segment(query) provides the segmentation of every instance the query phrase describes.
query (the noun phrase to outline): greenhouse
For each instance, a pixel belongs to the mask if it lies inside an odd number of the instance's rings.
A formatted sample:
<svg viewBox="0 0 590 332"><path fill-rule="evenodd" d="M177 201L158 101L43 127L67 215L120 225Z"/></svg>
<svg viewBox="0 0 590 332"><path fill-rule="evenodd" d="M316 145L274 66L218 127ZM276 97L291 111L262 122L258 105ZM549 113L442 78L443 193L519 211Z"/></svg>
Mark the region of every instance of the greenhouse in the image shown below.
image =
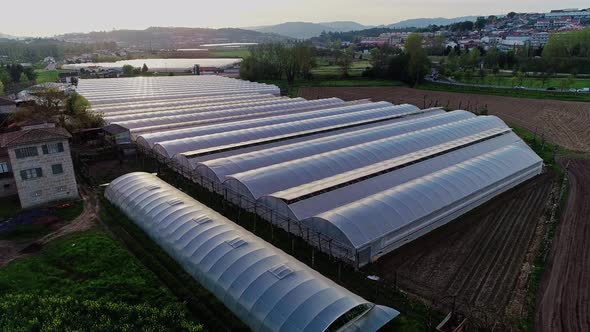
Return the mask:
<svg viewBox="0 0 590 332"><path fill-rule="evenodd" d="M341 131L332 132L319 138L311 138L292 143L292 140L287 140L272 146L266 145L260 150L232 155L227 157L198 162L195 158L190 160L191 166L195 169L198 176L202 175L211 180L222 182L226 180L226 176L268 166L327 152L392 136L399 135L427 128L468 119L475 118L474 114L464 111L453 111L451 112L400 122L394 122L390 121L345 129Z"/></svg>
<svg viewBox="0 0 590 332"><path fill-rule="evenodd" d="M254 331L308 331L343 330L376 331L399 314L396 310L371 303L345 289L282 251L269 244L155 176L147 173L131 173L115 179L105 190L105 197L116 206L143 230L204 287L214 294L225 306Z"/></svg>
<svg viewBox="0 0 590 332"><path fill-rule="evenodd" d="M154 145L154 151L165 158L172 158L177 154L183 153L189 157L193 157L204 154L210 154L218 150L235 149L236 145L240 146L263 143L303 135L308 135L315 132L329 130L369 122L407 116L418 113L419 109L409 105L401 105L382 108L343 112L345 114L320 114L316 117L307 116L307 119L289 121L257 127L253 127L198 136L161 142Z"/></svg>
<svg viewBox="0 0 590 332"><path fill-rule="evenodd" d="M460 147L471 144L487 137L491 137L511 131L502 121L495 117L488 116L473 118L398 135L391 136L322 153L316 154L306 157L255 169L245 172L228 175L224 184L232 194L227 197L230 201L237 201L232 195L237 195L251 201L270 194L305 184L311 184L323 179L353 171L356 173L365 166L374 166L382 162L401 157L419 151L422 155L443 153L448 150L458 146L444 146L454 143Z"/></svg>
<svg viewBox="0 0 590 332"><path fill-rule="evenodd" d="M421 109L412 105L394 105L388 102L364 100L346 101L336 98L309 100L280 97L276 86L219 77L203 77L161 77L112 80L82 80L78 91L89 99L96 112L103 113L108 122L128 129L138 148L187 178L238 206L304 239L318 248L357 266L362 266L448 222L543 171L543 162L499 117L480 116L461 110L447 112L440 108ZM322 239L339 247L338 251L322 246Z"/></svg>

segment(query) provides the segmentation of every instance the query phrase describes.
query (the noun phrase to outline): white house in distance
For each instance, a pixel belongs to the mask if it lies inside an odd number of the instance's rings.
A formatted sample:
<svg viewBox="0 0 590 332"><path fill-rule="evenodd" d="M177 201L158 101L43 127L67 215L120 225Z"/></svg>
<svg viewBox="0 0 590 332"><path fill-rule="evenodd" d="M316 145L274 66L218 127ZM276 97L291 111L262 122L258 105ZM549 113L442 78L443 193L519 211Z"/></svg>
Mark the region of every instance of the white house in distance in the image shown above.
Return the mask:
<svg viewBox="0 0 590 332"><path fill-rule="evenodd" d="M23 209L47 204L52 202L69 200L78 198L78 190L68 141L72 136L63 128L55 127L52 123L27 127L23 127L20 131L11 132L0 135L0 161L1 181L0 196L7 196L15 193L15 187Z"/></svg>

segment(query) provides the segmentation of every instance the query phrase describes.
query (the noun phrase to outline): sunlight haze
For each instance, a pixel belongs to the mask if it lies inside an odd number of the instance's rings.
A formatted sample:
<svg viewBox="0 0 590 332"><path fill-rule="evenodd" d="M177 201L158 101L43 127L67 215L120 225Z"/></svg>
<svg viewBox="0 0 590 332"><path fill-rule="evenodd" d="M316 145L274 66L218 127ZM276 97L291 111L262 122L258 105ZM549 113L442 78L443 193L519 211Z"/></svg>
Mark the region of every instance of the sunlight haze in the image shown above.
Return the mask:
<svg viewBox="0 0 590 332"><path fill-rule="evenodd" d="M448 18L471 15L505 14L511 11L522 12L546 12L553 9L568 8L585 8L589 6L588 0L577 1L521 0L517 1L501 0L491 2L479 0L450 0L446 1L434 0L413 1L405 0L390 1L382 0L324 0L320 1L314 0L257 0L241 1L219 0L215 2L196 0L140 1L136 0L126 1L105 0L101 1L81 1L75 2L62 0L46 1L35 0L25 17L18 15L4 15L0 23L0 33L18 36L49 36L70 32L83 32L119 29L144 29L151 26L204 27L216 28L227 27L245 27L276 24L291 21L321 22L336 21L353 21L368 25L391 24L402 20L414 18L446 17Z"/></svg>

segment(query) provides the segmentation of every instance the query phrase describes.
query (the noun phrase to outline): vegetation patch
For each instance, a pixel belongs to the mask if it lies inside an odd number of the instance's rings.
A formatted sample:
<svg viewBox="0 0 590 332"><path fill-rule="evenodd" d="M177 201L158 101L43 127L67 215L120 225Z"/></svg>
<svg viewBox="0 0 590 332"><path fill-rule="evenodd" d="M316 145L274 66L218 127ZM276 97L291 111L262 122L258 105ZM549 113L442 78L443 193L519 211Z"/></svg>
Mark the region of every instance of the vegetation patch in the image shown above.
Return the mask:
<svg viewBox="0 0 590 332"><path fill-rule="evenodd" d="M19 259L0 270L0 287L3 291L0 301L0 330L64 330L121 330L137 328L151 330L198 330L202 327L189 318L185 307L166 288L161 286L156 277L144 268L137 260L106 234L98 231L86 231L51 242L40 251L38 255Z"/></svg>
<svg viewBox="0 0 590 332"><path fill-rule="evenodd" d="M520 98L543 99L548 99L568 101L590 102L590 94L562 92L526 90L518 89L513 89L486 87L478 87L460 86L447 84L425 83L416 87L421 90L440 91L489 95L503 96Z"/></svg>

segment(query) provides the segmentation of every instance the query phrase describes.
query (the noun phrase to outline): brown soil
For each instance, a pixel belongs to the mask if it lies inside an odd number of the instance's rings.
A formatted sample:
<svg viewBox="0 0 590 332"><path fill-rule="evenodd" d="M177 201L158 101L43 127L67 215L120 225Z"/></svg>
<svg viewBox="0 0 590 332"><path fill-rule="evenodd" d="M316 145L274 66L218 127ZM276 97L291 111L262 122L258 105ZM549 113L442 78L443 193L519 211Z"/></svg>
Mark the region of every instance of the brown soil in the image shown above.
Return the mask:
<svg viewBox="0 0 590 332"><path fill-rule="evenodd" d="M548 268L543 277L537 298L537 308L535 326L536 331L590 331L590 187L590 160L571 160L569 167L568 176L570 183L570 190L568 203L554 239Z"/></svg>
<svg viewBox="0 0 590 332"><path fill-rule="evenodd" d="M543 174L495 199L462 217L404 246L392 253L381 258L370 268L372 272L390 282L396 282L398 287L405 291L430 301L436 306L451 310L453 306L485 328L493 326L506 328L516 326L518 318L509 317L508 308L514 306L514 298L527 292L516 292L517 287L526 288L526 282L520 282L523 270L532 263L533 255L528 255L539 227L543 227L550 194L555 183L553 174ZM524 299L520 299L520 306L522 311Z"/></svg>
<svg viewBox="0 0 590 332"><path fill-rule="evenodd" d="M590 152L590 103L506 97L486 95L455 93L451 92L419 90L402 87L355 87L351 88L327 87L319 87L317 88L299 88L299 96L310 99L337 97L347 100L365 99L369 98L375 101L389 101L397 104L408 103L424 108L438 106L475 111L487 108L490 114L498 116L508 123L542 135L552 142L575 151Z"/></svg>

